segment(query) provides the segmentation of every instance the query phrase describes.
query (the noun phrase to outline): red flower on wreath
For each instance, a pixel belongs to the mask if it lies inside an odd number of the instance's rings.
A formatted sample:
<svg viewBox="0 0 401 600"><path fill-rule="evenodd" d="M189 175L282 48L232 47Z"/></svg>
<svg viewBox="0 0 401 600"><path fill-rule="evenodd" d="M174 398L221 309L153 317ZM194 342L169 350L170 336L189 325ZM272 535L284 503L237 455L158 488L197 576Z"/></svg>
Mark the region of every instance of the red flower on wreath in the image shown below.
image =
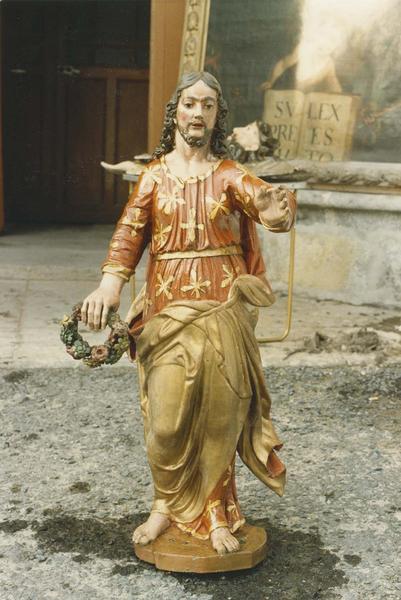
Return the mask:
<svg viewBox="0 0 401 600"><path fill-rule="evenodd" d="M109 348L105 345L97 345L99 346L94 346L91 351L91 358L98 362L104 361L104 360L108 358L109 354Z"/></svg>

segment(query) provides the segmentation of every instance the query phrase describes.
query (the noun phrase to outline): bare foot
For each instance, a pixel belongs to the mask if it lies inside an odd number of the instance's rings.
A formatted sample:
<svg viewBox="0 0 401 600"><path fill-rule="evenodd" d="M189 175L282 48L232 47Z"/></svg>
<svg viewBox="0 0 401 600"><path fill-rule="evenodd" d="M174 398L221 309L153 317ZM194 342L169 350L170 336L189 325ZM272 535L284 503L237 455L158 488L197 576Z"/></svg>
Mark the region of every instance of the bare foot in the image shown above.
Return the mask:
<svg viewBox="0 0 401 600"><path fill-rule="evenodd" d="M240 547L238 540L232 535L227 527L219 527L210 534L211 543L213 547L219 555L238 551Z"/></svg>
<svg viewBox="0 0 401 600"><path fill-rule="evenodd" d="M166 515L156 512L151 512L147 521L135 529L132 540L137 544L145 545L153 541L170 526L170 521Z"/></svg>

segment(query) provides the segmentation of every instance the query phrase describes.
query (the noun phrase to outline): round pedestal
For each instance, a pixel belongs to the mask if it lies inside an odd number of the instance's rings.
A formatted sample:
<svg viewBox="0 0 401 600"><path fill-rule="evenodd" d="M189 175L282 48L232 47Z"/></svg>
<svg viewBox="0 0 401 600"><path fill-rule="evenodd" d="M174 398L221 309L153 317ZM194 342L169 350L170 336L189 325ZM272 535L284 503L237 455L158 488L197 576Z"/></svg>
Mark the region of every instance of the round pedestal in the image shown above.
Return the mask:
<svg viewBox="0 0 401 600"><path fill-rule="evenodd" d="M157 539L152 543L145 546L134 544L134 551L138 558L154 565L159 569L177 572L207 573L231 571L252 568L264 559L267 553L267 536L264 529L246 524L234 535L240 541L240 550L234 553L219 555L214 551L209 540L200 540L183 532L173 525Z"/></svg>

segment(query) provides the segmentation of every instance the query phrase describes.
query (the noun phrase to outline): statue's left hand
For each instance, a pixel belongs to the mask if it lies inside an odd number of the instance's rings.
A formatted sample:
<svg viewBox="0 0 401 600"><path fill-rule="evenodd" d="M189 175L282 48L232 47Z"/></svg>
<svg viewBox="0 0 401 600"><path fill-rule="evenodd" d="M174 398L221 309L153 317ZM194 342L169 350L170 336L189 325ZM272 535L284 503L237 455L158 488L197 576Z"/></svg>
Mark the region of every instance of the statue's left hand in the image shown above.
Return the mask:
<svg viewBox="0 0 401 600"><path fill-rule="evenodd" d="M280 186L271 188L266 186L261 188L255 200L255 207L259 210L262 220L266 222L273 227L283 223L289 218L288 196L289 190Z"/></svg>

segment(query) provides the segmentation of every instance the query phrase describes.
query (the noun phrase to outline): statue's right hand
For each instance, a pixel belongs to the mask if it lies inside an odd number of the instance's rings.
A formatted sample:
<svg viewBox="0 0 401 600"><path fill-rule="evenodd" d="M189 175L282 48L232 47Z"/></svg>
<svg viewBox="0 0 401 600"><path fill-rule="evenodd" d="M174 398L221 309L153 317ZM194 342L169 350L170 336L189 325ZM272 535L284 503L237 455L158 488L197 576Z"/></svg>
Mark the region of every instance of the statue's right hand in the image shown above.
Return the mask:
<svg viewBox="0 0 401 600"><path fill-rule="evenodd" d="M85 298L81 310L81 316L82 322L90 328L96 330L103 329L106 327L108 314L111 309L117 310L120 303L120 294L113 290L100 286Z"/></svg>

